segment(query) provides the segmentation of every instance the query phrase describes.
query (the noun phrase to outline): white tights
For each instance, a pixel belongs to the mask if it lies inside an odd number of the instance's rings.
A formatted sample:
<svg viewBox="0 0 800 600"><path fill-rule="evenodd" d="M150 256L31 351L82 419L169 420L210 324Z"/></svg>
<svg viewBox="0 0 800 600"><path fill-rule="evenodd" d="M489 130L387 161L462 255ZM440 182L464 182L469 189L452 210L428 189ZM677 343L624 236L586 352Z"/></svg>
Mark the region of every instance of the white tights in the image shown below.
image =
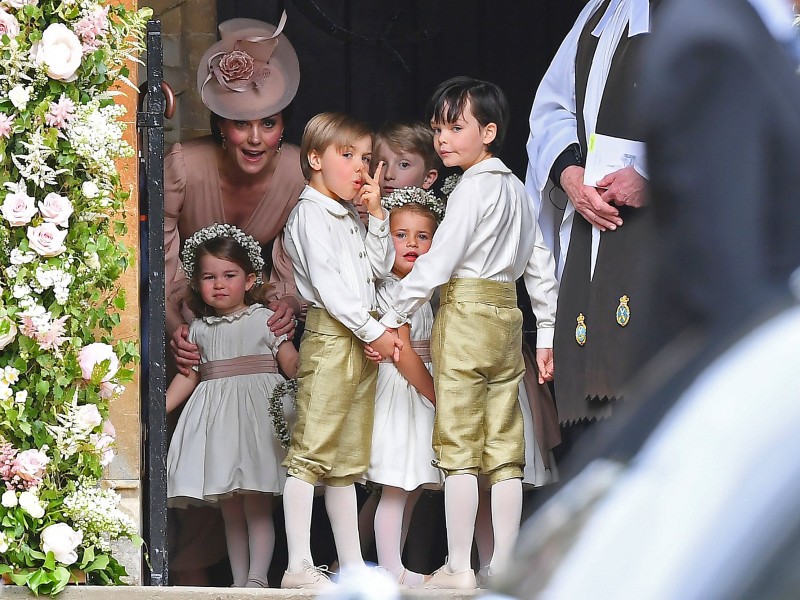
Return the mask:
<svg viewBox="0 0 800 600"><path fill-rule="evenodd" d="M275 534L272 513L272 495L262 493L253 493L251 494L238 494L220 501L221 512L224 520L228 553L235 587L244 587L249 577L265 583L274 548Z"/></svg>
<svg viewBox="0 0 800 600"><path fill-rule="evenodd" d="M423 582L423 575L405 570L402 561L402 553L413 507L419 496L419 490L410 493L400 488L385 485L382 490L374 521L376 547L379 564L386 569L397 579L402 578L402 584L412 586Z"/></svg>

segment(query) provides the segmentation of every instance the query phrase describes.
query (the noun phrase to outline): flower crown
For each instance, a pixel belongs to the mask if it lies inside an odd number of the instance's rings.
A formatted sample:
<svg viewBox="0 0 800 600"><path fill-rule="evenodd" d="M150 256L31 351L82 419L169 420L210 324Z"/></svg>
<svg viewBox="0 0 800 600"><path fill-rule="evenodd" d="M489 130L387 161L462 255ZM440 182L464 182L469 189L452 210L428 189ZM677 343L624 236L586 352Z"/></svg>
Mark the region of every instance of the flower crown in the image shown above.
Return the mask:
<svg viewBox="0 0 800 600"><path fill-rule="evenodd" d="M195 270L197 248L203 243L215 238L231 238L246 250L250 263L256 274L256 283L260 286L263 282L261 273L264 267L264 260L261 254L261 247L255 239L234 225L215 223L196 232L186 241L181 252L181 260L184 272L190 280Z"/></svg>
<svg viewBox="0 0 800 600"><path fill-rule="evenodd" d="M418 204L431 211L435 216L437 223L441 223L444 216L445 209L444 202L435 196L432 192L416 187L404 187L406 188L396 189L387 196L382 199L382 204L385 209L389 211L408 204Z"/></svg>

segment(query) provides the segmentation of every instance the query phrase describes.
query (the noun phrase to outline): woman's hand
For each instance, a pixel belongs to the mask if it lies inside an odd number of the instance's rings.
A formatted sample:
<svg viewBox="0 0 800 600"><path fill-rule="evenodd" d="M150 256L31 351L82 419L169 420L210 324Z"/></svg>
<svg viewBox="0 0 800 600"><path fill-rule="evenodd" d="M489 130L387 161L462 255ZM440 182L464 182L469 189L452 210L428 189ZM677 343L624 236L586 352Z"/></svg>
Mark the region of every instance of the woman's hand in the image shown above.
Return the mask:
<svg viewBox="0 0 800 600"><path fill-rule="evenodd" d="M175 329L169 344L172 353L178 370L184 376L189 377L192 373L192 367L198 365L200 361L199 348L194 344L188 342L188 325L184 324Z"/></svg>
<svg viewBox="0 0 800 600"><path fill-rule="evenodd" d="M622 220L617 209L602 197L596 188L583 184L584 168L573 165L568 167L562 172L560 180L561 185L575 209L579 213L591 224L603 231L608 229L613 230L622 225Z"/></svg>
<svg viewBox="0 0 800 600"><path fill-rule="evenodd" d="M269 307L274 313L266 323L274 335L278 337L285 334L291 340L294 336L297 323L292 306L284 300L280 300L270 303Z"/></svg>

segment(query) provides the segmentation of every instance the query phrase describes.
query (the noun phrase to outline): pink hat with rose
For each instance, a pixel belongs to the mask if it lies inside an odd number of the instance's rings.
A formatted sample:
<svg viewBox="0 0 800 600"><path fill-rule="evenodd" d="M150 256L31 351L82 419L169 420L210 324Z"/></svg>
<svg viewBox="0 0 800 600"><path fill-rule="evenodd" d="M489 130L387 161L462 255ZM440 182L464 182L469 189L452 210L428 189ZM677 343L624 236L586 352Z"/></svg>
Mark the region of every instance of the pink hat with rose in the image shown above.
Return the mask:
<svg viewBox="0 0 800 600"><path fill-rule="evenodd" d="M298 89L300 74L298 58L290 42L282 32L286 21L285 11L277 27L259 20L240 18L228 20L219 25L221 39L209 48L201 58L197 73L197 87L203 102L211 111L224 118L236 120L256 120L278 113L290 104Z"/></svg>

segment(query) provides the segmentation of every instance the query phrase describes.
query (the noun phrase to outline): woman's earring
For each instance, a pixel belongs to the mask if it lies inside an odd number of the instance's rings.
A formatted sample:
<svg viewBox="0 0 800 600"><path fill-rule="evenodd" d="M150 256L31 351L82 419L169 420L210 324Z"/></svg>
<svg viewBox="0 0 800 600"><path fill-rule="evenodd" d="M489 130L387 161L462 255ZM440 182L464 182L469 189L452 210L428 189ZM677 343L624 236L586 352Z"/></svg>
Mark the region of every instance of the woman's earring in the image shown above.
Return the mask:
<svg viewBox="0 0 800 600"><path fill-rule="evenodd" d="M225 137L222 137L222 140L221 145L223 150L227 150L227 141Z"/></svg>
<svg viewBox="0 0 800 600"><path fill-rule="evenodd" d="M276 153L280 153L282 148L283 138L283 134L281 134L281 136L279 139L276 151Z"/></svg>

